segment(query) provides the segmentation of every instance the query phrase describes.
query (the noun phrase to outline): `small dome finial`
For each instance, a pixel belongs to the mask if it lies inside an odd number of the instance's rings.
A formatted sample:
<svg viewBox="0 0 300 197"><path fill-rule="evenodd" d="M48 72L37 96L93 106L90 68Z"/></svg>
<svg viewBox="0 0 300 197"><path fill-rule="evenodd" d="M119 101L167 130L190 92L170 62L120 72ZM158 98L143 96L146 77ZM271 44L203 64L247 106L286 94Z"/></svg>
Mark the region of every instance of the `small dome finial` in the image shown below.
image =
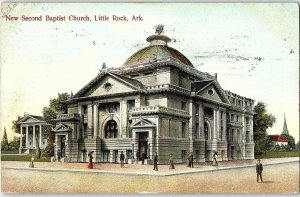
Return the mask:
<svg viewBox="0 0 300 197"><path fill-rule="evenodd" d="M102 67L102 69L106 69L107 67L105 62L103 62Z"/></svg>
<svg viewBox="0 0 300 197"><path fill-rule="evenodd" d="M158 25L156 25L155 28L155 34L160 35L163 33L164 33L164 25L160 24Z"/></svg>

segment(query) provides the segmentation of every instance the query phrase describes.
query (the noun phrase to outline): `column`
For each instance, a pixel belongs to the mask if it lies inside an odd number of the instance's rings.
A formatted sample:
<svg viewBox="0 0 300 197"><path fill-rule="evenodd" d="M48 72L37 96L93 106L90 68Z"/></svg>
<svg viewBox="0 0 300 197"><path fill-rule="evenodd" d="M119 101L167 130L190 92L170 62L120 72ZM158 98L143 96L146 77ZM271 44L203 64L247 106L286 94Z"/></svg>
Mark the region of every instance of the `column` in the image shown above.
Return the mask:
<svg viewBox="0 0 300 197"><path fill-rule="evenodd" d="M88 115L87 113L88 118L87 133L88 138L91 138L93 135L93 116L94 118L93 113L93 106L94 105L90 104L88 106Z"/></svg>
<svg viewBox="0 0 300 197"><path fill-rule="evenodd" d="M20 148L22 148L23 144L23 139L22 141L23 137L23 127L21 127L21 129L20 133L21 131L20 135L21 133L20 140Z"/></svg>
<svg viewBox="0 0 300 197"><path fill-rule="evenodd" d="M217 113L217 127L216 134L217 134L215 138L219 140L220 140L220 136L221 138L220 134L221 124L220 120L221 122L220 117L220 111L218 108Z"/></svg>
<svg viewBox="0 0 300 197"><path fill-rule="evenodd" d="M199 104L199 113L198 111L199 115L199 125L200 133L199 131L200 135L200 139L204 139L205 138L204 135L204 117L203 106L202 104L203 103Z"/></svg>
<svg viewBox="0 0 300 197"><path fill-rule="evenodd" d="M42 126L40 123L39 128L40 133L38 134L40 134L39 137L39 144L41 148L42 146Z"/></svg>
<svg viewBox="0 0 300 197"><path fill-rule="evenodd" d="M213 136L211 136L213 140L216 140L217 138L217 129L219 124L217 123L218 121L218 115L217 117L218 110L214 108L213 111L214 121Z"/></svg>
<svg viewBox="0 0 300 197"><path fill-rule="evenodd" d="M188 133L190 145L190 151L188 152L193 152L193 145L194 131L195 125L194 121L195 123L194 114L195 114L194 111L194 107L192 99L190 99L189 102L189 114L191 118L189 120L188 129Z"/></svg>
<svg viewBox="0 0 300 197"><path fill-rule="evenodd" d="M227 118L226 111L223 111L223 139L225 142L227 138L226 134L227 136L226 131L227 133Z"/></svg>
<svg viewBox="0 0 300 197"><path fill-rule="evenodd" d="M33 148L36 148L36 143L35 130L35 125L33 125Z"/></svg>
<svg viewBox="0 0 300 197"><path fill-rule="evenodd" d="M100 104L95 104L94 107L94 115L93 113L94 117L94 137L97 138L98 134L98 128L99 120L98 109L98 105Z"/></svg>
<svg viewBox="0 0 300 197"><path fill-rule="evenodd" d="M29 147L28 142L28 126L26 126L26 147L28 148Z"/></svg>

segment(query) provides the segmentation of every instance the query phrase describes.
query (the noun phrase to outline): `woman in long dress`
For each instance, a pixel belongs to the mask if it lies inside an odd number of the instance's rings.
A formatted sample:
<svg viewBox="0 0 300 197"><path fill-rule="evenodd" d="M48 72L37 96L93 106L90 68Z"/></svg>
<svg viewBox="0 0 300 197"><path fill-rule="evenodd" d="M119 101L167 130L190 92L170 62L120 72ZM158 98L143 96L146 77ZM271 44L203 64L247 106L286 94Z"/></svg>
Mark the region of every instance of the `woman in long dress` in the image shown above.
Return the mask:
<svg viewBox="0 0 300 197"><path fill-rule="evenodd" d="M218 166L217 160L217 156L218 156L217 152L214 152L213 157L213 166Z"/></svg>
<svg viewBox="0 0 300 197"><path fill-rule="evenodd" d="M92 153L94 152L91 152L87 155L89 156L89 160L88 167L89 169L93 169L93 161L92 163L93 158Z"/></svg>

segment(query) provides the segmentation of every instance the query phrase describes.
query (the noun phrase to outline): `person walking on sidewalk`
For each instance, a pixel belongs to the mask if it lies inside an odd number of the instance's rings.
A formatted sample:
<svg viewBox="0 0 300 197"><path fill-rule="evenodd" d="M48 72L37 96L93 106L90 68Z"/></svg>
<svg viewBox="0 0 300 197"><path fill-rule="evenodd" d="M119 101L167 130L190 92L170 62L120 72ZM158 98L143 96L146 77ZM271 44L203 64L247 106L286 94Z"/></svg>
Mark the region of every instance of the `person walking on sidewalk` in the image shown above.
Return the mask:
<svg viewBox="0 0 300 197"><path fill-rule="evenodd" d="M121 168L125 167L124 166L125 155L124 154L122 150L121 153L120 158L121 164Z"/></svg>
<svg viewBox="0 0 300 197"><path fill-rule="evenodd" d="M169 169L175 169L174 163L174 159L173 154L170 154L169 161Z"/></svg>
<svg viewBox="0 0 300 197"><path fill-rule="evenodd" d="M262 160L258 159L257 161L256 168L257 178L257 182L259 182L259 176L262 183L263 181L262 177L263 165L259 162Z"/></svg>
<svg viewBox="0 0 300 197"><path fill-rule="evenodd" d="M188 158L189 164L188 162L188 167L193 168L194 168L193 163L193 153L191 152Z"/></svg>
<svg viewBox="0 0 300 197"><path fill-rule="evenodd" d="M34 154L32 154L30 163L29 167L32 168L34 168Z"/></svg>
<svg viewBox="0 0 300 197"><path fill-rule="evenodd" d="M216 151L215 151L213 155L213 166L218 166L217 157L218 155Z"/></svg>
<svg viewBox="0 0 300 197"><path fill-rule="evenodd" d="M93 169L93 162L92 159L93 161L93 156L91 155L95 152L93 151L92 151L88 154L89 160L88 167L89 169Z"/></svg>
<svg viewBox="0 0 300 197"><path fill-rule="evenodd" d="M157 152L155 152L154 161L154 169L152 169L158 171L158 157Z"/></svg>

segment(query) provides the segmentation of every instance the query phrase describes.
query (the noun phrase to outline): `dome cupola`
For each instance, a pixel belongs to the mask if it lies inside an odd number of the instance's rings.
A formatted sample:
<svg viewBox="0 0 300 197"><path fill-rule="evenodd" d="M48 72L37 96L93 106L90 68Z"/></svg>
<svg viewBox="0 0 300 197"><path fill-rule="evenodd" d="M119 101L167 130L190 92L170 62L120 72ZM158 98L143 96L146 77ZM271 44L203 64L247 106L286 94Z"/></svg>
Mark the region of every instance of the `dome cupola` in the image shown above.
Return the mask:
<svg viewBox="0 0 300 197"><path fill-rule="evenodd" d="M163 25L157 25L155 29L156 29L155 35L150 35L146 40L151 43L150 44L149 46L142 49L133 54L131 57L129 57L123 65L123 67L128 67L141 64L152 63L158 61L156 60L165 59L170 57L174 58L178 60L185 65L193 67L192 63L181 53L175 49L171 47L168 46L168 44L171 40L170 38L164 35L160 35L165 31L163 31L164 27Z"/></svg>

